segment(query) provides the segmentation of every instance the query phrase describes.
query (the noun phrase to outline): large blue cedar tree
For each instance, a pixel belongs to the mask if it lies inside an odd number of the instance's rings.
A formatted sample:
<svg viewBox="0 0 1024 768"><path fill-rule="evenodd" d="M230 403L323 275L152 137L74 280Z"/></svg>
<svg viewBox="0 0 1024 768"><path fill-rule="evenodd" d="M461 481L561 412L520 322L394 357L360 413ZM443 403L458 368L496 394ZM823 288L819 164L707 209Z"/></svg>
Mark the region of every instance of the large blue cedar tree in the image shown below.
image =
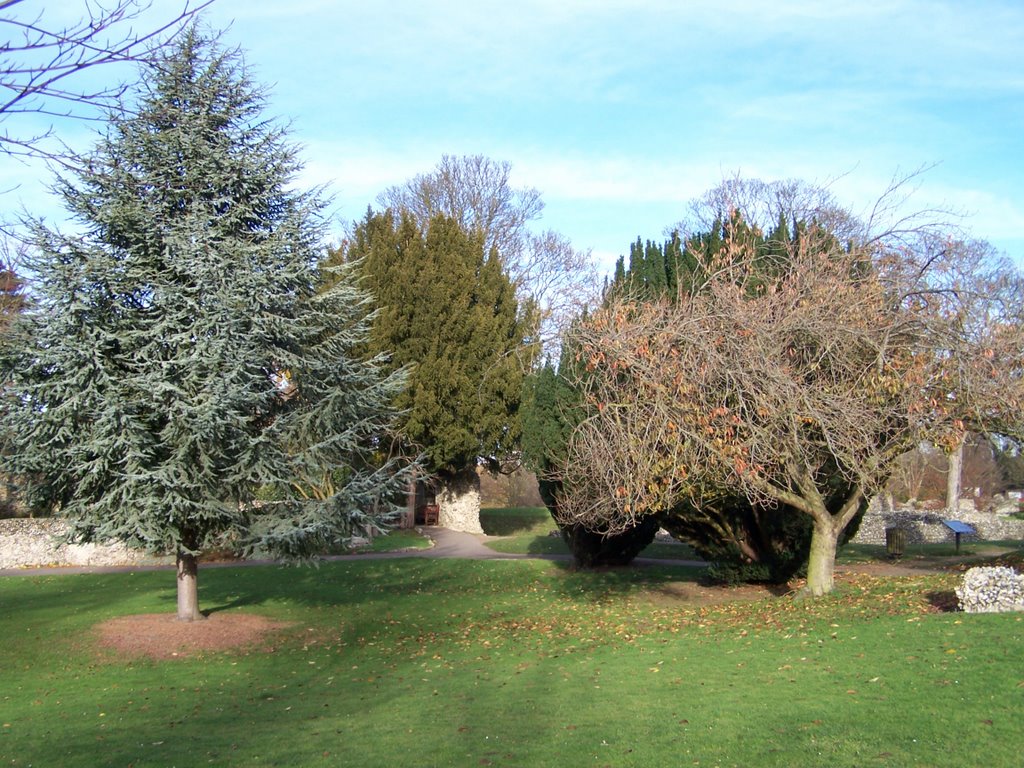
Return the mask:
<svg viewBox="0 0 1024 768"><path fill-rule="evenodd" d="M118 539L136 547L178 555L178 618L198 619L197 555L228 537L245 550L299 559L375 526L386 525L406 474L388 454L394 402L405 378L357 352L369 338L370 302L348 267L339 267L329 290L319 293L322 227L320 195L296 191L291 184L300 166L284 131L265 119L263 94L248 78L240 56L193 27L157 66L147 69L133 102L111 116L106 134L76 172L65 173L54 185L78 225L70 235L34 224L33 309L22 316L5 353L6 458L12 470L29 481L29 501L55 508L72 522L72 538L85 541ZM257 502L256 491L270 487L275 503Z"/></svg>

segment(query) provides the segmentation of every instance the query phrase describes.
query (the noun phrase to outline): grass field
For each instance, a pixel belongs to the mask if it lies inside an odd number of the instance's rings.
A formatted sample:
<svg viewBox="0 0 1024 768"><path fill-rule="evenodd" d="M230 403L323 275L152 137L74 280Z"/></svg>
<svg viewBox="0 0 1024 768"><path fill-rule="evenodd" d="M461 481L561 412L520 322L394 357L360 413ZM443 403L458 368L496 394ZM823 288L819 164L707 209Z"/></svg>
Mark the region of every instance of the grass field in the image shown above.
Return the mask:
<svg viewBox="0 0 1024 768"><path fill-rule="evenodd" d="M1024 745L1024 616L938 613L957 580L955 574L896 579L846 576L834 596L811 602L699 587L695 569L655 567L581 574L547 561L462 561L406 558L327 563L316 569L265 567L208 568L200 572L202 605L216 614L258 613L290 624L251 648L159 661L119 656L96 646L94 626L108 617L175 609L172 572L7 578L0 581L0 764L16 766L692 766L1019 766Z"/></svg>
<svg viewBox="0 0 1024 768"><path fill-rule="evenodd" d="M425 549L430 547L430 540L414 529L395 529L384 535L373 538L365 546L357 547L350 551L357 553L366 552L387 552L406 549Z"/></svg>
<svg viewBox="0 0 1024 768"><path fill-rule="evenodd" d="M485 508L481 510L481 525L487 535L504 537L499 540L486 542L488 546L498 552L521 554L569 554L569 550L560 537L550 535L557 528L547 509L542 508ZM690 560L699 559L689 546L676 542L652 542L639 557L672 560Z"/></svg>

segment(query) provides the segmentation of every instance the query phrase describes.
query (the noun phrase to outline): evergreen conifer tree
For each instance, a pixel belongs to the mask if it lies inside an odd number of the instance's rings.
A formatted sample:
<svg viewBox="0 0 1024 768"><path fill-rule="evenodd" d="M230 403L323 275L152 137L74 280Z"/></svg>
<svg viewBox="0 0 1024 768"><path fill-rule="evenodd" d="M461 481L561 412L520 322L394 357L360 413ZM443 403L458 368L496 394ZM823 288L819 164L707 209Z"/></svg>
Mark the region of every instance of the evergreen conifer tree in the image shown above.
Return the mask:
<svg viewBox="0 0 1024 768"><path fill-rule="evenodd" d="M674 297L678 291L680 274L686 271L692 271L693 255L685 251L678 231L673 231L669 240L664 243L664 255L666 270L666 284L669 297Z"/></svg>
<svg viewBox="0 0 1024 768"><path fill-rule="evenodd" d="M467 232L459 222L442 214L432 217L425 228L406 212L369 213L357 227L347 252L333 257L355 263L380 307L372 332L370 353L390 353L392 368L411 367L409 386L396 400L406 438L423 452L425 469L438 480L447 499L451 490L476 484L476 462L481 459L495 467L518 449L520 430L518 415L524 374L529 368L536 350L531 333L535 327L533 306L522 306L494 248L487 252L479 232ZM441 524L479 530L479 520L453 520L441 501Z"/></svg>
<svg viewBox="0 0 1024 768"><path fill-rule="evenodd" d="M620 255L617 260L615 266L612 284L613 287L621 287L625 279L625 272L624 257Z"/></svg>
<svg viewBox="0 0 1024 768"><path fill-rule="evenodd" d="M646 292L649 297L656 298L665 295L667 288L667 272L663 247L650 239L646 243L644 255Z"/></svg>
<svg viewBox="0 0 1024 768"><path fill-rule="evenodd" d="M178 619L198 620L197 556L226 537L244 551L302 558L390 519L392 497L407 482L396 460L380 456L393 420L392 401L404 382L401 374L386 375L377 359L365 361L356 354L369 336L370 301L343 267L332 289L318 294L321 203L316 194L295 192L290 186L299 165L283 131L264 121L262 92L249 81L238 52L224 52L215 40L193 27L154 69L145 70L136 104L111 116L108 130L78 174L55 185L82 231L72 236L35 224L34 307L24 314L3 354L6 420L13 469L32 480L29 501L53 506L72 522L71 537L83 541L119 540L147 550L175 553L178 565ZM294 492L331 475L331 494ZM277 502L259 504L254 495L269 485Z"/></svg>

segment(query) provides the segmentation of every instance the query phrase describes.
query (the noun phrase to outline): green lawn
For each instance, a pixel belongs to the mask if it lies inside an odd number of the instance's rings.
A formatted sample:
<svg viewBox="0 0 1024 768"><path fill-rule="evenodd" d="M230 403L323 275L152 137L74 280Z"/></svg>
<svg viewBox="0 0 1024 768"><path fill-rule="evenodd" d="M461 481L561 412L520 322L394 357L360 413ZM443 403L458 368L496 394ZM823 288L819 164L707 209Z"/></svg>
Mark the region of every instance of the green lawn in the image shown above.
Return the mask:
<svg viewBox="0 0 1024 768"><path fill-rule="evenodd" d="M378 536L369 541L367 545L349 550L354 553L371 552L387 552L410 549L425 549L431 546L430 540L414 529L393 529L385 535Z"/></svg>
<svg viewBox="0 0 1024 768"><path fill-rule="evenodd" d="M462 561L404 558L325 563L318 568L243 567L206 569L200 572L202 604L217 612L255 612L292 624L253 648L161 662L119 657L95 647L91 628L106 617L174 609L173 572L0 579L0 764L18 766L654 766L669 765L774 766L1018 766L1021 759L1024 694L1024 616L936 613L957 579L952 574L892 580L848 576L834 596L816 601L769 598L712 605L695 602L695 569L656 567L581 574L547 561Z"/></svg>
<svg viewBox="0 0 1024 768"><path fill-rule="evenodd" d="M489 536L544 536L557 528L547 508L540 507L490 508L481 508L480 515L481 525L485 533Z"/></svg>
<svg viewBox="0 0 1024 768"><path fill-rule="evenodd" d="M502 539L487 542L487 546L499 552L517 554L569 554L568 548L560 537L550 535L558 529L546 508L483 508L480 514L482 528L487 535L504 537ZM678 542L654 542L641 553L640 557L671 560L690 560L699 559L690 547Z"/></svg>
<svg viewBox="0 0 1024 768"><path fill-rule="evenodd" d="M994 541L972 539L962 541L958 553L954 542L926 543L910 543L905 545L903 554L897 561L907 564L939 564L948 559L959 559L966 563L974 559L989 557L1001 552L1020 548L1021 542L1012 540ZM837 558L838 563L857 563L877 561L891 561L885 545L878 545L851 543L840 549Z"/></svg>

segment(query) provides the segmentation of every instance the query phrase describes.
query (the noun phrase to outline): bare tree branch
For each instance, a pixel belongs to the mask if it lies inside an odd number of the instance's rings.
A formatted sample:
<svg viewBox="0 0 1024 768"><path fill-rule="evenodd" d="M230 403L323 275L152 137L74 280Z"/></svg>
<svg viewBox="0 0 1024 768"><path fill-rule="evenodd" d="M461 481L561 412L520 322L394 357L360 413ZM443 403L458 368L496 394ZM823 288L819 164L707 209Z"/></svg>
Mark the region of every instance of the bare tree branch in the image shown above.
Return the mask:
<svg viewBox="0 0 1024 768"><path fill-rule="evenodd" d="M511 165L479 155L465 156L444 155L433 172L418 175L401 185L389 188L378 196L377 202L383 206L407 212L424 227L434 215L442 214L458 221L465 230L481 233L488 251L495 249L521 300L531 300L540 313L539 336L547 351L555 353L562 334L582 307L592 303L597 295L597 280L590 253L576 250L564 236L552 231L535 234L529 225L541 216L544 204L539 191L530 187L514 187L511 181Z"/></svg>
<svg viewBox="0 0 1024 768"><path fill-rule="evenodd" d="M83 1L83 16L69 26L55 27L47 24L43 10L34 16L18 18L14 9L23 0L4 0L0 5L0 27L5 30L0 48L0 151L8 155L53 157L63 152L46 145L53 136L53 129L21 135L10 131L6 124L12 117L33 114L47 117L89 120L101 119L94 109L113 106L126 89L124 83L116 82L89 87L81 75L88 70L119 63L145 63L152 60L153 54L211 4L214 0L187 0L176 15L150 29L139 31L134 25L152 4L141 0L114 0L108 5Z"/></svg>
<svg viewBox="0 0 1024 768"><path fill-rule="evenodd" d="M589 411L570 439L560 512L567 522L614 530L631 527L642 517L679 506L696 510L710 494L745 497L753 507L788 507L811 516L814 526L811 566L815 595L830 590L837 539L866 496L882 490L905 452L926 440L944 447L959 444L966 430L1021 433L1024 404L1024 313L1021 309L1021 276L985 244L939 237L928 217L915 229L912 216L885 217L894 228L888 234L860 227L861 237L846 242L813 219L802 223L782 254L766 262L761 232L720 188L709 198L726 235L720 240L690 239L687 254L697 276L676 296L647 302L619 296L578 326L572 343L583 371L577 383ZM768 185L732 185L774 216L779 199L794 199L788 190ZM829 221L855 221L838 215Z"/></svg>

